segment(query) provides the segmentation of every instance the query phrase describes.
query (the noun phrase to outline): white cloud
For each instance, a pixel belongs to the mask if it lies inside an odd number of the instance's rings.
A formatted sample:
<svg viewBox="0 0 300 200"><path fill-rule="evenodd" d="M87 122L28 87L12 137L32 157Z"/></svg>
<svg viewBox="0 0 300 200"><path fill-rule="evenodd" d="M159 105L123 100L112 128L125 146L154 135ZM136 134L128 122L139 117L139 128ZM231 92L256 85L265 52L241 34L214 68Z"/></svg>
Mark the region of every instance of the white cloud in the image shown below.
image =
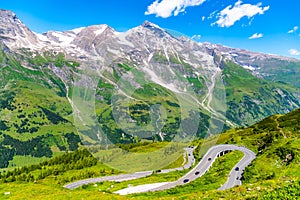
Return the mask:
<svg viewBox="0 0 300 200"><path fill-rule="evenodd" d="M197 41L201 39L201 35L194 35L190 38Z"/></svg>
<svg viewBox="0 0 300 200"><path fill-rule="evenodd" d="M216 10L211 13L210 14L208 17L208 19L212 19L216 14L218 11L219 10Z"/></svg>
<svg viewBox="0 0 300 200"><path fill-rule="evenodd" d="M206 17L204 15L202 18L202 21L204 21Z"/></svg>
<svg viewBox="0 0 300 200"><path fill-rule="evenodd" d="M205 2L207 0L155 0L152 4L148 6L147 10L145 13L145 15L155 14L157 18L158 17L167 18L173 15L176 16L180 13L186 11L184 10L188 7L194 6L198 6Z"/></svg>
<svg viewBox="0 0 300 200"><path fill-rule="evenodd" d="M288 51L291 55L298 56L300 55L300 51L299 51L295 49L291 49Z"/></svg>
<svg viewBox="0 0 300 200"><path fill-rule="evenodd" d="M257 33L253 34L253 35L248 38L250 39L256 39L264 37L263 36L263 34L261 33Z"/></svg>
<svg viewBox="0 0 300 200"><path fill-rule="evenodd" d="M294 27L292 28L294 29L289 30L288 33L292 33L296 32L299 28L300 27L296 26Z"/></svg>
<svg viewBox="0 0 300 200"><path fill-rule="evenodd" d="M229 27L235 24L235 22L239 21L241 18L246 17L250 18L258 14L262 15L263 14L268 10L269 10L270 6L268 6L262 7L262 3L259 3L255 5L249 4L242 4L242 0L238 0L233 7L231 4L224 9L218 14L218 20L213 24L218 24L219 27Z"/></svg>

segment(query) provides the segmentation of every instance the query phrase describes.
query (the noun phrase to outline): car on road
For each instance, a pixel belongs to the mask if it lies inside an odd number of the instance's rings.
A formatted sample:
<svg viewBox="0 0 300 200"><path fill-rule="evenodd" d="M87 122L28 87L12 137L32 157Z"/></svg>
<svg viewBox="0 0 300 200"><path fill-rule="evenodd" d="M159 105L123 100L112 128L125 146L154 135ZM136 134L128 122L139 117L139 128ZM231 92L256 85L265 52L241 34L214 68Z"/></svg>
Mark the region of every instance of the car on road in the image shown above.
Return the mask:
<svg viewBox="0 0 300 200"><path fill-rule="evenodd" d="M236 166L235 171L239 171L239 167L237 167Z"/></svg>
<svg viewBox="0 0 300 200"><path fill-rule="evenodd" d="M208 158L208 161L211 161L211 158Z"/></svg>
<svg viewBox="0 0 300 200"><path fill-rule="evenodd" d="M189 182L189 179L184 179L183 183L185 183Z"/></svg>
<svg viewBox="0 0 300 200"><path fill-rule="evenodd" d="M199 175L200 173L201 172L197 171L196 170L195 175Z"/></svg>

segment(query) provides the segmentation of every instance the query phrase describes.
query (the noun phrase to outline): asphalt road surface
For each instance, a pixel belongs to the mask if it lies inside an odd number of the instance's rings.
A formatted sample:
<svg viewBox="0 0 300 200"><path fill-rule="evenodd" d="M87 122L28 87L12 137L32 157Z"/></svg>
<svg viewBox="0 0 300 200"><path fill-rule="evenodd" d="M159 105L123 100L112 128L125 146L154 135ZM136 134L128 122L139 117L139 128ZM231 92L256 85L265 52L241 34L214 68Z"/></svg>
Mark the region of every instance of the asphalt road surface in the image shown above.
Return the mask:
<svg viewBox="0 0 300 200"><path fill-rule="evenodd" d="M168 189L173 188L177 186L187 184L191 182L205 174L210 168L217 157L221 156L225 153L231 151L236 150L240 151L244 153L244 157L239 161L231 171L229 176L225 184L220 187L219 190L223 190L231 188L234 186L242 184L241 180L242 174L244 170L256 157L255 153L247 148L234 145L217 145L212 147L211 147L198 164L190 171L185 175L176 181L167 183L162 185L158 185L158 187L153 188L153 184L148 190L146 189L147 185L144 186L142 190L140 190L141 186L132 187L117 191L114 193L121 194L127 194L143 192L155 191L159 191Z"/></svg>
<svg viewBox="0 0 300 200"><path fill-rule="evenodd" d="M234 145L218 145L211 147L198 164L190 171L185 175L176 181L172 182L164 183L157 183L132 187L117 191L115 193L124 195L134 193L154 191L159 191L168 189L173 188L179 185L183 185L195 180L205 174L209 169L212 165L216 158L228 152L236 150L240 151L244 153L244 157L237 163L231 171L225 184L220 187L219 190L223 190L231 188L237 185L241 185L242 184L241 180L242 174L244 170L256 157L255 153L245 147L238 146ZM118 182L137 179L151 175L154 171L145 171L143 172L138 172L130 174L122 174L118 175L87 179L71 183L64 186L66 188L70 189L74 189L86 184L88 184L106 181L114 181ZM171 169L162 170L157 173L168 173L172 171L187 169L193 165L195 161L193 154L194 147L185 148L186 153L188 162L182 167Z"/></svg>
<svg viewBox="0 0 300 200"><path fill-rule="evenodd" d="M154 172L152 171L144 171L142 172L138 172L130 174L123 174L111 176L105 176L103 177L86 179L78 181L68 184L64 186L63 187L71 190L87 184L95 183L107 181L112 181L119 182L137 179L145 177L150 175ZM161 170L156 173L168 173L172 171L187 169L191 167L194 164L195 160L193 154L194 147L189 147L184 149L185 151L187 162L183 167L178 168Z"/></svg>

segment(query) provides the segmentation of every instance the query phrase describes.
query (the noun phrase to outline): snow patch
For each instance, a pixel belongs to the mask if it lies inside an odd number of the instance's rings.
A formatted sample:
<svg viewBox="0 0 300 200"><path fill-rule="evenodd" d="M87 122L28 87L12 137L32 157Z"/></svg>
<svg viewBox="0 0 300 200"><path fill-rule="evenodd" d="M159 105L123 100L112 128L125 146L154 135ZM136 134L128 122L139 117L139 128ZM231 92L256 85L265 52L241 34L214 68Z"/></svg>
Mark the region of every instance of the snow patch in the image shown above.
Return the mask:
<svg viewBox="0 0 300 200"><path fill-rule="evenodd" d="M49 41L47 37L48 36L46 36L42 34L34 33L37 37L38 39L42 41L47 42Z"/></svg>
<svg viewBox="0 0 300 200"><path fill-rule="evenodd" d="M169 62L170 62L169 57L169 56L165 47L164 48L163 47L164 51L166 57L168 61Z"/></svg>
<svg viewBox="0 0 300 200"><path fill-rule="evenodd" d="M130 187L114 192L115 194L124 195L136 193L139 193L146 192L153 189L157 188L164 185L168 184L170 182L165 182L161 183L157 183L141 185L132 187Z"/></svg>
<svg viewBox="0 0 300 200"><path fill-rule="evenodd" d="M155 53L151 53L148 58L148 64L150 62L154 54Z"/></svg>
<svg viewBox="0 0 300 200"><path fill-rule="evenodd" d="M243 65L242 67L245 69L253 71L257 70L256 69L256 68L249 65Z"/></svg>
<svg viewBox="0 0 300 200"><path fill-rule="evenodd" d="M176 93L180 93L180 91L178 91L178 90L175 86L174 84L170 83L166 83L157 76L154 71L153 71L146 67L143 67L143 69L150 77L153 82L158 84Z"/></svg>
<svg viewBox="0 0 300 200"><path fill-rule="evenodd" d="M101 28L95 31L94 32L95 35L97 36L101 34L106 30L107 26L105 25L103 25L99 27Z"/></svg>
<svg viewBox="0 0 300 200"><path fill-rule="evenodd" d="M77 35L79 33L84 29L87 27L79 27L81 28L77 28L70 30Z"/></svg>
<svg viewBox="0 0 300 200"><path fill-rule="evenodd" d="M59 42L61 42L62 45L69 45L74 39L75 38L68 35L64 34L60 32L52 32L52 35L58 38Z"/></svg>
<svg viewBox="0 0 300 200"><path fill-rule="evenodd" d="M127 34L125 33L118 33L117 36L118 36L117 39L119 39L118 42L120 44L128 46L135 48L135 46L130 42L126 39Z"/></svg>

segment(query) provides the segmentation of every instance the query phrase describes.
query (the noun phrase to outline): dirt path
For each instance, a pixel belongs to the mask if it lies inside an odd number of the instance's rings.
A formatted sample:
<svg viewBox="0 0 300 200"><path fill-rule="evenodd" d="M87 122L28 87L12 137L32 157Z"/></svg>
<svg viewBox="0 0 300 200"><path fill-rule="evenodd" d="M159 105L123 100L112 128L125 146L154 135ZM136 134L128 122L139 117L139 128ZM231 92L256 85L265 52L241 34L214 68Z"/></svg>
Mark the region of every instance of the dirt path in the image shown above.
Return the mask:
<svg viewBox="0 0 300 200"><path fill-rule="evenodd" d="M276 124L277 124L276 128L279 130L282 135L283 135L284 139L288 138L287 137L282 128L281 128L279 123L278 120L279 117L278 116L275 120Z"/></svg>

